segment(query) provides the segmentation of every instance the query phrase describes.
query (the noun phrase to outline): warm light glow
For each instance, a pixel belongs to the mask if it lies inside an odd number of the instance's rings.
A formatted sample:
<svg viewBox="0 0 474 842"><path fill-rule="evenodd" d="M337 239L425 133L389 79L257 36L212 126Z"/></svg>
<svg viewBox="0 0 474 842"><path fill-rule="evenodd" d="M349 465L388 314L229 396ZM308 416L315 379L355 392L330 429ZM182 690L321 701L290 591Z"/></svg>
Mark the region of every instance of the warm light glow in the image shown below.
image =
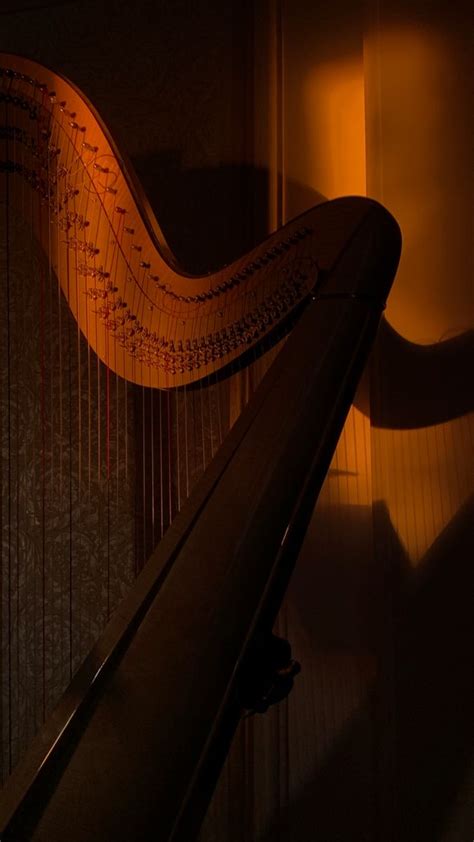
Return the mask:
<svg viewBox="0 0 474 842"><path fill-rule="evenodd" d="M373 195L385 204L399 221L403 235L403 250L396 281L388 303L386 315L393 327L408 340L423 344L435 343L445 336L463 332L472 324L472 313L466 305L470 299L472 308L471 191L464 189L471 170L469 116L472 112L468 79L465 73L463 52L452 33L420 28L385 28L381 25L365 38L364 59L366 68L368 176L368 194Z"/></svg>
<svg viewBox="0 0 474 842"><path fill-rule="evenodd" d="M463 332L472 325L471 192L465 187L470 171L470 76L459 26L439 32L432 26L401 26L389 21L373 7L374 19L358 40L356 31L341 36L331 48L316 32L311 43L302 29L291 29L285 43L287 57L284 136L288 213L301 211L312 196L292 187L299 184L330 197L351 193L366 194L380 200L394 215L402 229L403 247L400 267L388 303L386 317L398 333L416 344L431 344ZM351 410L319 500L319 506L357 506L381 502L412 565L416 565L462 505L470 491L470 419L461 417L438 426L409 430L370 429L367 418ZM375 397L383 391L381 382L372 381Z"/></svg>
<svg viewBox="0 0 474 842"><path fill-rule="evenodd" d="M351 194L362 195L366 194L364 80L363 66L360 55L355 57L316 65L305 81L302 92L302 104L305 125L302 134L307 149L311 150L310 160L306 163L301 159L292 161L289 175L311 186L329 198ZM304 165L304 172L300 172L300 165Z"/></svg>
<svg viewBox="0 0 474 842"><path fill-rule="evenodd" d="M376 18L364 41L368 194L385 204L399 221L403 237L402 257L385 316L398 333L416 344L430 344L460 334L472 325L472 192L466 186L472 164L470 146L472 113L467 54L459 26L437 31L434 26L394 26ZM416 566L468 496L472 486L472 419L465 417L427 428L404 430L371 429L374 501L382 501L387 507L392 524L411 564ZM398 400L407 400L401 392Z"/></svg>
<svg viewBox="0 0 474 842"><path fill-rule="evenodd" d="M328 477L321 493L321 504L327 504L371 506L372 497L370 431L370 420L353 405L350 411L334 455Z"/></svg>

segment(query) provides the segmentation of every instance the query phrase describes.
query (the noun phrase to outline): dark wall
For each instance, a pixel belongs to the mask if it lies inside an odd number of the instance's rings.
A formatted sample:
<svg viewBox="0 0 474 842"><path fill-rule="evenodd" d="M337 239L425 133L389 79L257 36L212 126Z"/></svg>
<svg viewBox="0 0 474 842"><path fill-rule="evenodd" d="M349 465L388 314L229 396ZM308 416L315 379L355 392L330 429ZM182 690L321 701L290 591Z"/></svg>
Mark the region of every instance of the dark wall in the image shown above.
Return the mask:
<svg viewBox="0 0 474 842"><path fill-rule="evenodd" d="M239 252L250 234L249 192L254 189L245 164L252 159L251 132L253 107L249 63L252 32L249 4L211 0L166 2L147 0L137 3L83 0L77 2L17 3L1 14L0 50L20 53L39 61L66 75L90 98L116 140L132 160L143 187L172 246L186 267L207 270Z"/></svg>

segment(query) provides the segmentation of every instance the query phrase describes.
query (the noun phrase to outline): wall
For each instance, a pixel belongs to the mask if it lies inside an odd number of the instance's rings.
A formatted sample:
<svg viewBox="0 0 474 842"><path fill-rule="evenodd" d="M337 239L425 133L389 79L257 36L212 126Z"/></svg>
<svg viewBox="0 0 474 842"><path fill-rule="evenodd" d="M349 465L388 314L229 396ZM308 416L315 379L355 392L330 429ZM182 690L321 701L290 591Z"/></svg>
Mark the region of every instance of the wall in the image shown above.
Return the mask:
<svg viewBox="0 0 474 842"><path fill-rule="evenodd" d="M472 430L468 418L469 392L463 376L473 344L467 331L472 292L466 224L470 199L467 156L469 135L467 26L460 4L355 3L263 2L251 9L236 3L178 3L53 3L2 13L2 50L22 50L62 70L84 88L128 150L167 235L184 262L198 269L227 259L269 227L326 196L354 192L378 197L400 219L405 251L371 370L351 413L317 509L279 625L304 667L289 702L242 724L203 829L202 840L376 840L468 839L467 669L469 552L467 522Z"/></svg>
<svg viewBox="0 0 474 842"><path fill-rule="evenodd" d="M404 240L402 260L371 362L349 417L313 518L278 625L304 667L289 700L261 718L243 723L201 838L280 840L462 840L468 837L474 807L468 795L472 782L469 643L472 633L467 592L472 554L472 389L468 382L473 360L470 141L472 134L468 13L459 4L369 2L361 5L340 0L325 6L302 1L266 3L266 21L273 34L267 86L257 77L256 100L270 117L275 139L267 144L267 161L274 178L273 219L286 219L322 199L346 193L367 194L383 202L400 222ZM259 4L256 15L261 29L263 10Z"/></svg>
<svg viewBox="0 0 474 842"><path fill-rule="evenodd" d="M288 638L303 669L288 700L263 716L247 720L235 740L231 760L220 781L220 793L211 808L202 838L241 840L247 840L374 839L378 810L377 789L378 737L374 699L377 664L381 579L375 563L371 512L372 490L370 423L366 414L352 409L326 481L277 626L278 633ZM327 197L365 193L365 120L362 22L356 18L352 4L337 2L323 9L309 3L272 3L267 10L267 25L274 28L273 61L267 60L269 83L256 85L256 133L270 87L275 97L270 115L276 140L268 146L268 163L276 184L273 198L275 217L280 223ZM237 785L243 793L226 814L221 810L226 793L237 793ZM256 15L261 25L262 10L259 4Z"/></svg>
<svg viewBox="0 0 474 842"><path fill-rule="evenodd" d="M471 168L472 116L470 82L472 64L469 43L469 14L461 3L435 5L420 1L414 4L374 3L370 8L365 41L367 128L367 182L369 192L391 207L400 222L404 237L403 257L376 351L372 375L372 446L375 536L378 553L388 558L399 583L393 623L394 657L394 686L395 783L397 795L392 825L394 838L460 840L468 837L474 810L466 794L472 787L472 727L468 710L470 611L464 594L469 582L472 553L473 402L469 376L473 360L472 182L468 174Z"/></svg>

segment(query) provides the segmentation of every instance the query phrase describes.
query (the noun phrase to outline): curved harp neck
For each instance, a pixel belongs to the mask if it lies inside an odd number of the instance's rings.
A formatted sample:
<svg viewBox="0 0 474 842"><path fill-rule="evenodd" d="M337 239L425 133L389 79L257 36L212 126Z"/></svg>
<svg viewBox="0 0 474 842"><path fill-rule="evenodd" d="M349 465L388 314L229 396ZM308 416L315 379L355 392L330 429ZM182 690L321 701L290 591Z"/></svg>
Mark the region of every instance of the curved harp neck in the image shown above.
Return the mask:
<svg viewBox="0 0 474 842"><path fill-rule="evenodd" d="M318 270L331 268L337 256L337 239L321 248L318 231L319 208L302 215L226 268L204 276L190 276L180 271L132 171L86 97L68 80L39 64L17 56L0 55L0 101L3 107L2 166L8 178L30 186L34 198L27 208L38 238L61 285L70 308L90 346L111 370L128 380L146 386L166 388L179 387L215 374L252 348L269 339L299 305L308 301L318 281ZM25 211L22 189L9 190L10 206L20 213ZM368 210L355 202L349 211L354 231Z"/></svg>

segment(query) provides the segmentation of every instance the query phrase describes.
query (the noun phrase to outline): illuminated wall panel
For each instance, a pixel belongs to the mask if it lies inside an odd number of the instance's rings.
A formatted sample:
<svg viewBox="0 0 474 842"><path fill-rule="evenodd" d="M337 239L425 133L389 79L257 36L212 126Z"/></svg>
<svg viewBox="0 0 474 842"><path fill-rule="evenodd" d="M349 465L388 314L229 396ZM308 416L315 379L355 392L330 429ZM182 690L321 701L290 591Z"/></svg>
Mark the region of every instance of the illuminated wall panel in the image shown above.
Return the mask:
<svg viewBox="0 0 474 842"><path fill-rule="evenodd" d="M421 3L403 20L394 20L394 9L387 3L375 9L365 38L368 192L384 203L395 215L402 227L403 245L401 264L386 312L387 320L403 338L419 345L440 346L442 342L465 333L473 326L472 247L472 184L469 177L469 139L472 135L467 49L456 4L443 14L443 21L430 20ZM390 418L385 419L388 429L373 428L372 435L376 498L385 501L393 524L412 564L417 565L443 528L447 526L472 490L472 420L467 417L448 420L442 424L419 424L414 414L410 424L408 404L406 430L390 429ZM379 342L373 386L375 394L391 386L384 383L384 349ZM465 371L466 412L469 406L468 358L465 341L459 351L457 369ZM441 369L435 389L438 403L448 400L446 374ZM406 378L411 377L407 358L403 362ZM402 391L397 399L407 401Z"/></svg>

